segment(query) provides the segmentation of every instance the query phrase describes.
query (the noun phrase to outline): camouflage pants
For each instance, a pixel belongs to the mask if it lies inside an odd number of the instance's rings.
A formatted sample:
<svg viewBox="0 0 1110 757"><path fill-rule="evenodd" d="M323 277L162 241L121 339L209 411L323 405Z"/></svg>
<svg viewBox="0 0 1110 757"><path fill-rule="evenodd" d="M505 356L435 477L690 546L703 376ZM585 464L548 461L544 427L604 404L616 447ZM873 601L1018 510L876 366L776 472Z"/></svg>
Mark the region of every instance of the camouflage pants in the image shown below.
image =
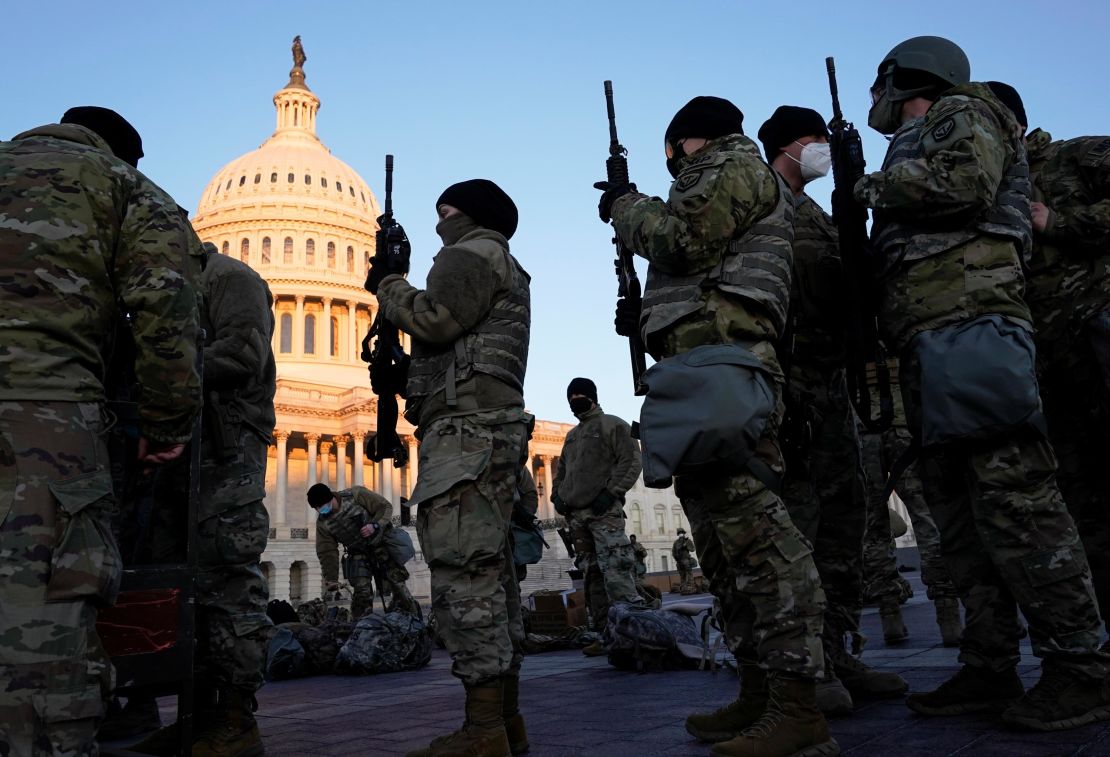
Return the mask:
<svg viewBox="0 0 1110 757"><path fill-rule="evenodd" d="M625 530L625 517L620 502L613 504L608 512L597 517L588 509L572 510L566 518L576 552L575 565L583 574L587 588L586 593L588 607L595 630L603 630L607 624L609 605L614 602L638 603L640 599L636 589L634 552Z"/></svg>
<svg viewBox="0 0 1110 757"><path fill-rule="evenodd" d="M820 639L825 598L809 544L792 522L783 502L752 474L747 472L731 474L723 473L675 477L675 490L689 520L699 561L712 593L720 602L726 641L738 660L756 662L765 668L816 678L824 672L824 657ZM782 404L766 428L756 454L775 471L783 468L776 441Z"/></svg>
<svg viewBox="0 0 1110 757"><path fill-rule="evenodd" d="M680 560L676 559L676 568L679 574L680 585L687 586L692 580L692 561L688 559Z"/></svg>
<svg viewBox="0 0 1110 757"><path fill-rule="evenodd" d="M1027 620L1034 653L1060 668L1101 679L1110 674L1110 655L1099 652L1100 628L1098 609L1083 547L1055 482L1056 460L1050 444L1028 433L1016 433L1000 441L952 449L922 458L920 469L923 488L941 534L941 549L966 611L965 628L961 641L960 662L1001 671L1015 667L1019 659L1018 642L1022 631L1018 616L1018 606ZM920 374L915 360L902 359L902 392L910 429L920 424Z"/></svg>
<svg viewBox="0 0 1110 757"><path fill-rule="evenodd" d="M383 579L392 597L392 603L400 609L414 609L415 602L407 588L406 582L410 575L407 569L393 561L385 548L372 548L367 555L352 555L352 573L346 576L352 587L351 618L356 621L373 608L375 592L374 581L374 567Z"/></svg>
<svg viewBox="0 0 1110 757"><path fill-rule="evenodd" d="M788 414L798 419L797 424L803 431L794 442L784 447L786 469L782 485L782 498L793 523L813 547L813 556L827 600L824 618L824 638L827 643L843 646L849 638L854 647L859 634L859 620L862 608L862 554L866 515L865 488L855 417L850 405L843 371L807 371L803 381L793 381L787 392Z"/></svg>
<svg viewBox="0 0 1110 757"><path fill-rule="evenodd" d="M1069 511L1074 519L1087 554L1098 602L1104 615L1110 610L1110 510L1103 468L1110 459L1110 390L1106 384L1110 378L1105 374L1087 333L1081 333L1080 337L1068 350L1062 350L1049 361L1042 361L1041 391L1052 444L1059 461L1057 479Z"/></svg>
<svg viewBox="0 0 1110 757"><path fill-rule="evenodd" d="M526 431L523 421L498 422L504 415L489 413L437 419L421 430L419 477L414 497L422 490L435 493L419 502L417 532L422 551L431 573L432 606L439 633L453 659L453 674L471 686L505 675L518 673L522 658L520 647L524 635L508 526Z"/></svg>
<svg viewBox="0 0 1110 757"><path fill-rule="evenodd" d="M898 573L891 530L888 504L882 496L888 472L893 464L910 445L913 437L905 427L893 427L880 434L864 433L862 439L868 486L868 507L867 528L864 545L864 597L876 601L886 598L901 598L905 581ZM930 599L955 598L957 593L941 553L939 531L925 499L916 462L901 475L896 492L907 508L920 555L922 579Z"/></svg>
<svg viewBox="0 0 1110 757"><path fill-rule="evenodd" d="M94 738L113 684L113 670L95 629L96 606L114 601L120 578L120 559L110 527L114 506L101 406L97 403L0 401L0 740L0 752L7 757L38 757L48 755L97 755Z"/></svg>
<svg viewBox="0 0 1110 757"><path fill-rule="evenodd" d="M262 686L271 624L267 615L268 589L259 562L267 543L270 522L263 503L267 444L247 429L239 434L239 445L231 456L221 458L206 437L201 445L200 498L198 505L197 549L198 557L196 620L197 644L194 669L197 680L212 686L238 689L250 695ZM186 507L180 493L187 491L188 467L184 462L160 471L156 491L155 559L181 555Z"/></svg>

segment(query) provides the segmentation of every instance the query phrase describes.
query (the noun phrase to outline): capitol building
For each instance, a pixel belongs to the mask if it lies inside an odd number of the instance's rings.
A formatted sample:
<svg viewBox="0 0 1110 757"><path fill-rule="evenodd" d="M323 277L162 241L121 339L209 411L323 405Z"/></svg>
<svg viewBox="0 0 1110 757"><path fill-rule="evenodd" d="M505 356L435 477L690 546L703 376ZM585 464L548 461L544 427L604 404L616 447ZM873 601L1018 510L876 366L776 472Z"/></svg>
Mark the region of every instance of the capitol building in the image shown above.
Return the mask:
<svg viewBox="0 0 1110 757"><path fill-rule="evenodd" d="M392 501L397 515L401 498L410 495L418 473L415 430L401 418L397 431L409 446L409 464L397 469L390 460L375 464L363 456L363 441L376 425L376 398L370 390L366 365L360 359L361 342L376 313L376 299L363 288L381 209L369 185L347 164L333 155L316 134L321 102L304 81L303 56L296 61L288 83L273 96L277 128L261 146L219 169L201 194L192 223L201 239L250 265L267 281L274 298L275 331L272 344L277 363L276 424L268 458L265 502L271 523L269 544L262 558L272 597L297 601L319 596L323 582L315 551L315 517L304 496L310 485L321 481L336 489L362 484ZM539 518L544 521L549 549L540 564L530 567L525 592L541 587L570 586L565 570L573 566L553 529L558 520L550 502L551 481L569 424L538 420L530 447L530 462L540 496ZM667 570L676 528L690 528L672 491L646 489L640 481L627 495L628 528L649 550L649 570ZM411 591L428 601L429 571L419 555L409 566Z"/></svg>

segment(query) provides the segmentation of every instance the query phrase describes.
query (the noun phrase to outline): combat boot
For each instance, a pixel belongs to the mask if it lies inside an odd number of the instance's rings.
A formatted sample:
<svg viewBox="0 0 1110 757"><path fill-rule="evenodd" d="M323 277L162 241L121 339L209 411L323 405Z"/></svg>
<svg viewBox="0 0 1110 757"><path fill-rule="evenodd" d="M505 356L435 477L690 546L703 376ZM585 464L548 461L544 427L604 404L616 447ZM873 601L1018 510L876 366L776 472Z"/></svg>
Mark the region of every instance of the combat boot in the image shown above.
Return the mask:
<svg viewBox="0 0 1110 757"><path fill-rule="evenodd" d="M519 674L514 675L506 675L503 680L503 691L502 714L511 753L515 756L528 752L530 747L523 717L519 710Z"/></svg>
<svg viewBox="0 0 1110 757"><path fill-rule="evenodd" d="M759 719L735 738L715 745L709 754L721 757L832 757L841 753L837 743L829 734L826 720L816 706L816 681L775 672L768 679L768 692L766 710Z"/></svg>
<svg viewBox="0 0 1110 757"><path fill-rule="evenodd" d="M1040 731L1063 730L1110 719L1110 692L1107 682L1087 676L1073 670L1067 670L1046 662L1043 668L1041 678L1019 701L1002 712L1003 721L1013 726Z"/></svg>
<svg viewBox="0 0 1110 757"><path fill-rule="evenodd" d="M851 692L838 677L833 669L827 664L824 678L818 680L816 686L816 704L819 710L826 716L839 717L850 715L854 709L854 704Z"/></svg>
<svg viewBox="0 0 1110 757"><path fill-rule="evenodd" d="M583 654L590 657L607 655L608 651L602 641L595 641L582 649Z"/></svg>
<svg viewBox="0 0 1110 757"><path fill-rule="evenodd" d="M714 743L733 739L758 720L765 710L767 699L767 672L755 664L740 664L740 692L735 700L710 713L694 714L687 717L685 723L686 731L700 741Z"/></svg>
<svg viewBox="0 0 1110 757"><path fill-rule="evenodd" d="M900 604L893 598L888 596L883 598L880 603L880 614L885 644L894 645L904 642L908 637L908 630L904 622Z"/></svg>
<svg viewBox="0 0 1110 757"><path fill-rule="evenodd" d="M171 757L181 753L181 729L178 721L161 728L134 745L127 747L128 751L143 754ZM217 693L214 687L196 683L194 688L193 739L194 743L197 733L204 729L212 719L216 717Z"/></svg>
<svg viewBox="0 0 1110 757"><path fill-rule="evenodd" d="M932 692L911 694L906 700L906 704L913 711L926 716L943 716L985 711L1000 712L1021 698L1024 692L1024 687L1014 668L1000 673L984 668L965 665L955 675Z"/></svg>
<svg viewBox="0 0 1110 757"><path fill-rule="evenodd" d="M512 757L503 717L503 701L504 679L500 678L490 683L466 686L466 718L462 727L452 734L435 739L427 748L408 752L406 757Z"/></svg>
<svg viewBox="0 0 1110 757"><path fill-rule="evenodd" d="M215 715L205 728L199 732L193 746L192 757L260 757L265 753L257 724L253 714L256 704L254 696L235 689L227 689L220 692L220 702Z"/></svg>
<svg viewBox="0 0 1110 757"><path fill-rule="evenodd" d="M942 636L943 647L958 647L963 630L963 626L960 613L960 607L958 599L954 597L939 597L935 602L936 620Z"/></svg>
<svg viewBox="0 0 1110 757"><path fill-rule="evenodd" d="M908 690L908 683L896 673L877 670L867 665L842 647L831 646L826 648L826 666L831 667L846 689L851 693L852 697L861 699L874 698L882 699L900 697Z"/></svg>

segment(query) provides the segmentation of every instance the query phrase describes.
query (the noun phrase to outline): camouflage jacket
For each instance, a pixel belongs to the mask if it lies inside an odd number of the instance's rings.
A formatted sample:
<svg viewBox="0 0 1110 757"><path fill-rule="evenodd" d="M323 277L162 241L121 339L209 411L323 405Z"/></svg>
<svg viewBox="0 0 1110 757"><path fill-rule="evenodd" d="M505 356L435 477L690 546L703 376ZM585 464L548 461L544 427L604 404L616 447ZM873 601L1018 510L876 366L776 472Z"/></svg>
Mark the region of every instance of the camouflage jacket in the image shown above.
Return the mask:
<svg viewBox="0 0 1110 757"><path fill-rule="evenodd" d="M532 473L528 467L522 467L518 478L517 489L519 497L519 505L526 513L532 516L536 515L538 511L538 495L537 488Z"/></svg>
<svg viewBox="0 0 1110 757"><path fill-rule="evenodd" d="M793 251L793 270L790 306L792 333L790 383L805 382L812 371L824 373L843 368L845 357L844 282L838 246L838 232L830 216L806 194L797 197Z"/></svg>
<svg viewBox="0 0 1110 757"><path fill-rule="evenodd" d="M672 555L676 562L683 562L690 561L694 547L692 540L687 536L679 536L674 542L672 546Z"/></svg>
<svg viewBox="0 0 1110 757"><path fill-rule="evenodd" d="M667 200L633 192L618 199L612 207L613 226L626 246L649 261L647 299L654 287L678 281L711 279L724 263L738 254L731 245L772 225L774 233L791 231L778 212L785 190L780 178L761 158L757 146L744 135L734 134L711 141L696 153L683 159ZM750 279L739 286L705 286L679 319L665 318L669 323L657 330L646 312L644 326L648 350L656 359L677 354L699 345L754 340L775 340L781 333L790 286L790 241L778 240L761 245L756 255L770 254L771 259L749 267ZM765 357L774 362L774 355L760 354Z"/></svg>
<svg viewBox="0 0 1110 757"><path fill-rule="evenodd" d="M631 544L635 562L640 566L646 566L647 550L642 544L637 541L637 542Z"/></svg>
<svg viewBox="0 0 1110 757"><path fill-rule="evenodd" d="M266 281L245 263L225 255L213 253L209 258L201 278L203 297L201 321L206 333L203 377L206 397L211 405L219 407L222 423L246 425L269 443L275 422L274 399L276 387L276 371L271 341L274 329L273 300Z"/></svg>
<svg viewBox="0 0 1110 757"><path fill-rule="evenodd" d="M1030 239L1028 167L1020 140L1020 127L1009 110L983 84L971 83L951 89L933 103L924 117L906 122L894 135L882 171L863 176L854 187L856 198L876 212L871 235L886 268L880 321L893 349L900 350L917 333L993 313L1029 324L1029 311L1021 296L1023 284L1021 261Z"/></svg>
<svg viewBox="0 0 1110 757"><path fill-rule="evenodd" d="M412 336L413 351L407 388L409 398L404 416L412 424L423 428L439 417L523 405L522 387L526 368L530 323L529 276L510 253L507 240L497 232L474 225L454 243L445 246L434 259L427 278L427 288L421 291L399 275L385 277L377 294L383 314L400 329ZM454 397L449 396L447 384L454 378Z"/></svg>
<svg viewBox="0 0 1110 757"><path fill-rule="evenodd" d="M1037 331L1038 357L1050 361L1053 355L1070 348L1087 320L1110 305L1110 137L1087 136L1064 141L1053 141L1050 134L1038 128L1027 136L1026 143L1034 189L1034 199L1044 203L1050 210L1045 232L1034 235L1034 251L1027 275L1026 298L1033 313Z"/></svg>
<svg viewBox="0 0 1110 757"><path fill-rule="evenodd" d="M392 528L393 505L382 496L361 486L355 486L335 493L339 505L338 509L325 516L319 516L316 523L316 549L325 582L334 582L338 580L339 570L338 544L343 544L351 553L367 552L381 545L384 550L384 536L386 529ZM376 523L379 527L369 539L360 534L361 527L370 523Z"/></svg>
<svg viewBox="0 0 1110 757"><path fill-rule="evenodd" d="M197 285L201 271L200 244L172 199L139 171L114 157L105 141L88 129L73 125L47 125L17 135L11 142L0 142L0 321L0 400L104 401L106 366L118 325L126 311L135 345L134 374L143 391L139 403L141 433L158 442L187 441L200 403L200 383L195 367L197 332Z"/></svg>
<svg viewBox="0 0 1110 757"><path fill-rule="evenodd" d="M558 470L552 485L555 494L571 509L586 509L603 490L620 499L636 482L642 469L641 454L638 443L632 438L630 426L619 417L606 414L596 405L578 418L580 423L567 434L559 458Z"/></svg>

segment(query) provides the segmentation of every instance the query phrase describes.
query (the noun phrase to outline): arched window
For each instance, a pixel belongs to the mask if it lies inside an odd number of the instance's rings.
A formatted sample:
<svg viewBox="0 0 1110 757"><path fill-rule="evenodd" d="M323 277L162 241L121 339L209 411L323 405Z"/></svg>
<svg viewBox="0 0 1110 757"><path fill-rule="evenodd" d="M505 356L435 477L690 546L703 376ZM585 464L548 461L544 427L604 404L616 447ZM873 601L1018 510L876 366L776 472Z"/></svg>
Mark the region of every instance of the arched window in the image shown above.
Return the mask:
<svg viewBox="0 0 1110 757"><path fill-rule="evenodd" d="M277 172L273 172L272 174L271 172L270 182L272 183L276 183L278 179L278 175Z"/></svg>
<svg viewBox="0 0 1110 757"><path fill-rule="evenodd" d="M348 246L346 251L347 263L347 272L354 272L354 249L352 246Z"/></svg>
<svg viewBox="0 0 1110 757"><path fill-rule="evenodd" d="M323 177L321 177L320 182L321 182L321 186L326 189L328 185L327 179Z"/></svg>
<svg viewBox="0 0 1110 757"><path fill-rule="evenodd" d="M639 539L643 534L643 518L641 506L637 503L633 503L630 507L630 518L633 532L638 535Z"/></svg>
<svg viewBox="0 0 1110 757"><path fill-rule="evenodd" d="M342 183L338 181L336 181L336 185L337 191L342 192Z"/></svg>
<svg viewBox="0 0 1110 757"><path fill-rule="evenodd" d="M229 243L226 239L222 244L221 249L221 253L228 256L230 247Z"/></svg>
<svg viewBox="0 0 1110 757"><path fill-rule="evenodd" d="M241 239L240 254L241 261L245 263L249 263L249 252L250 244L247 238Z"/></svg>
<svg viewBox="0 0 1110 757"><path fill-rule="evenodd" d="M678 528L683 528L689 532L689 529L684 520L682 509L680 505L674 505L671 510L672 522L673 528L677 531Z"/></svg>
<svg viewBox="0 0 1110 757"><path fill-rule="evenodd" d="M269 237L264 237L262 240L262 247L261 260L262 264L270 264L271 260L271 241Z"/></svg>
<svg viewBox="0 0 1110 757"><path fill-rule="evenodd" d="M311 185L311 177L309 174L305 174L304 177L304 183L307 185Z"/></svg>
<svg viewBox="0 0 1110 757"><path fill-rule="evenodd" d="M305 261L306 265L311 266L315 264L315 244L314 239L310 238L306 240L305 255Z"/></svg>
<svg viewBox="0 0 1110 757"><path fill-rule="evenodd" d="M666 518L665 509L662 504L657 504L654 509L655 523L655 533L658 535L664 535L666 532Z"/></svg>
<svg viewBox="0 0 1110 757"><path fill-rule="evenodd" d="M295 177L294 173L290 172L287 176L287 183L292 183L295 181Z"/></svg>
<svg viewBox="0 0 1110 757"><path fill-rule="evenodd" d="M354 191L353 187L354 186L348 185L348 189L350 196L354 197Z"/></svg>
<svg viewBox="0 0 1110 757"><path fill-rule="evenodd" d="M293 241L291 237L287 237L284 239L283 252L283 263L288 265L293 263Z"/></svg>
<svg viewBox="0 0 1110 757"><path fill-rule="evenodd" d="M279 342L279 349L281 353L288 354L292 352L292 315L289 313L283 313L280 317Z"/></svg>
<svg viewBox="0 0 1110 757"><path fill-rule="evenodd" d="M360 190L360 194L359 192L362 202L364 203L366 202L364 193Z"/></svg>
<svg viewBox="0 0 1110 757"><path fill-rule="evenodd" d="M315 339L316 319L314 315L310 314L305 316L304 354L315 354Z"/></svg>
<svg viewBox="0 0 1110 757"><path fill-rule="evenodd" d="M330 320L330 355L333 357L337 357L339 353L339 326L338 319L333 316Z"/></svg>
<svg viewBox="0 0 1110 757"><path fill-rule="evenodd" d="M225 187L225 191L229 190L232 184L232 179L228 178L230 179L227 182Z"/></svg>
<svg viewBox="0 0 1110 757"><path fill-rule="evenodd" d="M364 269L361 273L368 271L370 264L370 254L368 250L364 250L363 262L364 264Z"/></svg>
<svg viewBox="0 0 1110 757"><path fill-rule="evenodd" d="M239 185L240 187L244 186L246 181L246 176L244 175L240 177Z"/></svg>
<svg viewBox="0 0 1110 757"><path fill-rule="evenodd" d="M336 264L336 246L334 242L329 242L327 246L327 267L333 269L334 269Z"/></svg>
<svg viewBox="0 0 1110 757"><path fill-rule="evenodd" d="M289 573L290 583L289 600L295 603L308 598L309 594L308 589L308 575L307 564L303 561L296 561L290 566Z"/></svg>
<svg viewBox="0 0 1110 757"><path fill-rule="evenodd" d="M261 180L261 175L260 173L256 173L253 183L255 184L259 184Z"/></svg>

